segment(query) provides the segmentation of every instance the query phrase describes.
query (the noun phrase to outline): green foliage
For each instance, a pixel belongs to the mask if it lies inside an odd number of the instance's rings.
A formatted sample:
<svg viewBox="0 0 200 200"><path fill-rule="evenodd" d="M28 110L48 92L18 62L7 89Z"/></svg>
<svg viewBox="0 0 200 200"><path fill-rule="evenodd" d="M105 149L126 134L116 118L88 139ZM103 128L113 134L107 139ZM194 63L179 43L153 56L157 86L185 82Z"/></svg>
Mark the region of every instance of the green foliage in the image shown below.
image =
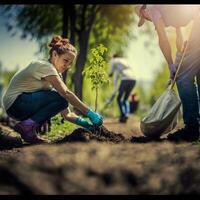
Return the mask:
<svg viewBox="0 0 200 200"><path fill-rule="evenodd" d="M107 48L102 44L101 44L96 47L97 48L93 48L90 50L89 57L89 64L82 73L84 75L91 80L92 87L91 88L96 90L95 111L97 108L96 104L97 105L98 90L101 85L110 83L108 82L110 81L106 70L107 64L104 58L104 53L107 52Z"/></svg>
<svg viewBox="0 0 200 200"><path fill-rule="evenodd" d="M24 32L21 33L21 38L23 39L28 37L29 36L34 37L40 39L47 36L52 35L52 33L57 34L59 33L62 27L62 14L59 13L63 13L61 12L62 6L58 5L39 5L35 4L33 5L7 5L3 6L5 15L9 17L11 19L7 22L6 26L7 24L8 31L13 31L13 35L17 33L16 29L20 29ZM15 20L15 23L12 22Z"/></svg>
<svg viewBox="0 0 200 200"><path fill-rule="evenodd" d="M57 114L57 115L53 117L51 121L52 123L51 127L51 131L47 133L45 133L44 138L49 139L47 140L53 141L57 139L63 138L64 136L68 135L74 130L78 127L78 126L74 124L67 121L64 121L62 124L62 118L60 114Z"/></svg>
<svg viewBox="0 0 200 200"><path fill-rule="evenodd" d="M135 23L134 6L132 5L101 5L100 8L99 12L97 13L96 18L90 37L90 45L91 47L95 45L97 43L102 43L110 49L111 49L111 52L117 52L115 51L125 52L128 45L130 41L133 37L131 29L134 27L130 26Z"/></svg>
<svg viewBox="0 0 200 200"><path fill-rule="evenodd" d="M150 105L153 105L154 103L164 91L166 88L169 76L169 71L167 66L163 66L161 70L157 72L153 83L152 82L151 90L149 99Z"/></svg>
<svg viewBox="0 0 200 200"><path fill-rule="evenodd" d="M200 149L200 139L192 143L195 145L198 145Z"/></svg>
<svg viewBox="0 0 200 200"><path fill-rule="evenodd" d="M150 92L149 95L149 101L150 105L153 105L155 102L161 95L165 90L167 88L167 84L169 80L169 70L167 64L163 64L163 66L162 66L160 71L156 72L155 73L155 78L151 86ZM174 90L177 92L177 88L175 84ZM173 48L174 53L175 55L176 51ZM175 48L175 46L171 46L174 48Z"/></svg>
<svg viewBox="0 0 200 200"><path fill-rule="evenodd" d="M106 53L107 49L103 44L101 44L95 48L92 48L90 52L89 59L89 66L87 66L83 72L83 75L86 75L86 78L90 78L92 85L92 89L95 89L101 87L99 86L105 83L109 83L109 80L108 75L106 71L106 63L103 57L105 51Z"/></svg>
<svg viewBox="0 0 200 200"><path fill-rule="evenodd" d="M118 106L116 99L116 96L106 109L102 110L103 109L106 102L111 96L114 90L113 84L104 84L99 88L98 105L98 112L100 112L104 117L108 116L111 117L115 117L119 115L119 111ZM92 107L94 102L95 102L95 96L93 90L88 86L91 84L89 79L84 78L84 86L83 84L84 91L84 95L83 97L87 103L88 106Z"/></svg>

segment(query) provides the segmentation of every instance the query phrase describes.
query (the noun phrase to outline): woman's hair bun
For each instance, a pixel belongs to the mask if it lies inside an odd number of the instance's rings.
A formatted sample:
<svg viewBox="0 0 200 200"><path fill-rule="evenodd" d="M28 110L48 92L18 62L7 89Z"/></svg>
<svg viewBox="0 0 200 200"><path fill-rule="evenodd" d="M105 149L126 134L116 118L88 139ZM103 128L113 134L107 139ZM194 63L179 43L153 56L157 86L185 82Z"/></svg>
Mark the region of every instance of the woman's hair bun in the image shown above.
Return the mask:
<svg viewBox="0 0 200 200"><path fill-rule="evenodd" d="M57 35L55 36L54 36L49 44L49 47L62 46L64 46L69 43L69 40L66 38L62 38L61 36Z"/></svg>

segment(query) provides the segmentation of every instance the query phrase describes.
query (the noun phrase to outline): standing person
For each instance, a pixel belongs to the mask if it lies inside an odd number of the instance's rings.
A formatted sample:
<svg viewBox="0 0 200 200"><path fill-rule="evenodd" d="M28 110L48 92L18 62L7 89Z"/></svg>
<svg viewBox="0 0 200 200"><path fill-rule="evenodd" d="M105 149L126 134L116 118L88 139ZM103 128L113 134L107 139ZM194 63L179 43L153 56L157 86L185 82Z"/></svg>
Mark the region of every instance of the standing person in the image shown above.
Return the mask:
<svg viewBox="0 0 200 200"><path fill-rule="evenodd" d="M50 48L48 60L39 60L31 62L27 67L21 70L14 75L9 84L8 88L3 97L3 105L6 111L9 116L20 121L20 122L16 124L15 129L27 143L37 143L44 142L44 139L38 136L36 130L39 126L60 112L66 120L81 126L89 130L93 129L93 125L101 126L103 122L102 116L97 113L92 111L88 106L78 99L78 97L71 91L68 88L63 81L61 75L66 70L68 70L75 59L78 51L69 43L68 39L63 38L60 36L54 36L49 45ZM69 103L82 112L87 117L90 119L91 123L71 112L68 106Z"/></svg>
<svg viewBox="0 0 200 200"><path fill-rule="evenodd" d="M181 50L183 43L183 37L181 31L181 27L189 24L189 22L193 21L193 26L191 32L191 36L188 42L188 47L186 51L185 57L182 64L176 80L179 95L182 103L183 111L183 118L185 126L172 134L168 134L168 139L174 141L194 141L199 139L199 116L200 118L199 109L199 92L200 84L199 86L200 74L200 41L199 37L200 33L200 17L199 6L183 5L144 5L136 7L136 12L140 18L138 25L139 27L143 25L146 20L150 21L154 24L155 28L158 38L159 42L159 46L167 62L169 68L170 74L170 79L173 80L176 70L178 64L182 55ZM176 44L177 50L175 62L173 62L171 48L166 32L165 28L170 26L176 29ZM194 80L198 80L195 82Z"/></svg>
<svg viewBox="0 0 200 200"><path fill-rule="evenodd" d="M113 80L115 89L117 88L118 84L118 79L121 78L121 81L118 89L118 93L117 100L120 112L120 115L119 122L125 123L127 121L129 112L130 111L130 107L128 99L129 96L136 83L136 81L134 77L134 73L132 68L129 65L125 59L121 57L117 54L114 54L110 62L110 66L111 66L109 74L110 77L112 77L115 72L114 81Z"/></svg>

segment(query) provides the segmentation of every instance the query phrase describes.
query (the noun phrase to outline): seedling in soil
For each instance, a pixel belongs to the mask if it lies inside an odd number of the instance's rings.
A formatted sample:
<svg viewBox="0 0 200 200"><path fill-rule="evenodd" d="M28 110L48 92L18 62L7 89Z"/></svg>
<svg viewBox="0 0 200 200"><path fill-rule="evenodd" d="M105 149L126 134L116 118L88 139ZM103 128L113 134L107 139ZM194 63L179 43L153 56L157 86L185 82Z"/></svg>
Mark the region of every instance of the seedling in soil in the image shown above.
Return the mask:
<svg viewBox="0 0 200 200"><path fill-rule="evenodd" d="M89 53L89 64L85 69L83 72L83 75L90 79L92 86L92 90L95 90L95 113L97 110L98 100L99 90L100 86L104 84L108 84L110 82L109 79L106 69L107 64L105 60L105 53L107 52L107 48L102 44L101 44L96 47L97 48L92 48ZM96 126L95 129L96 131Z"/></svg>

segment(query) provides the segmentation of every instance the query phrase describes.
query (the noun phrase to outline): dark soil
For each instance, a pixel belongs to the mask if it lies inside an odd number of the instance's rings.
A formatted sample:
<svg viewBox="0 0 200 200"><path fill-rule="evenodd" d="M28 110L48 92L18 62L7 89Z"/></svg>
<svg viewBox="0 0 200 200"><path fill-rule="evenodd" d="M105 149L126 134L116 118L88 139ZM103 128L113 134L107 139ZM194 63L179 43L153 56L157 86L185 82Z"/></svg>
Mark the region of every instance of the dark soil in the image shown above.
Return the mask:
<svg viewBox="0 0 200 200"><path fill-rule="evenodd" d="M12 129L1 124L0 125L0 150L9 149L15 148L23 146L23 142L21 138L19 138L21 137L16 135L18 134L14 134Z"/></svg>
<svg viewBox="0 0 200 200"><path fill-rule="evenodd" d="M106 119L103 127L95 132L88 132L83 129L76 129L71 134L69 133L62 139L55 141L51 144L47 144L31 145L22 143L21 138L15 133L12 137L11 129L0 126L0 131L5 134L0 140L2 149L0 152L0 194L85 194L113 194L117 195L126 194L200 194L200 147L191 143L172 143L166 140L164 136L158 139L147 138L142 135L139 128L139 123L134 117L129 119L127 123L118 123L117 119ZM13 139L8 147L3 148L4 142L9 140L7 136L11 136Z"/></svg>
<svg viewBox="0 0 200 200"><path fill-rule="evenodd" d="M102 126L103 127L97 128L92 132L86 131L85 129L81 128L79 128L75 130L69 135L66 136L62 139L58 140L52 143L57 143L74 142L87 142L97 140L95 141L104 142L111 142L115 143L124 142L126 141L125 137L121 134L119 133L115 133L111 131L109 131L106 127Z"/></svg>

